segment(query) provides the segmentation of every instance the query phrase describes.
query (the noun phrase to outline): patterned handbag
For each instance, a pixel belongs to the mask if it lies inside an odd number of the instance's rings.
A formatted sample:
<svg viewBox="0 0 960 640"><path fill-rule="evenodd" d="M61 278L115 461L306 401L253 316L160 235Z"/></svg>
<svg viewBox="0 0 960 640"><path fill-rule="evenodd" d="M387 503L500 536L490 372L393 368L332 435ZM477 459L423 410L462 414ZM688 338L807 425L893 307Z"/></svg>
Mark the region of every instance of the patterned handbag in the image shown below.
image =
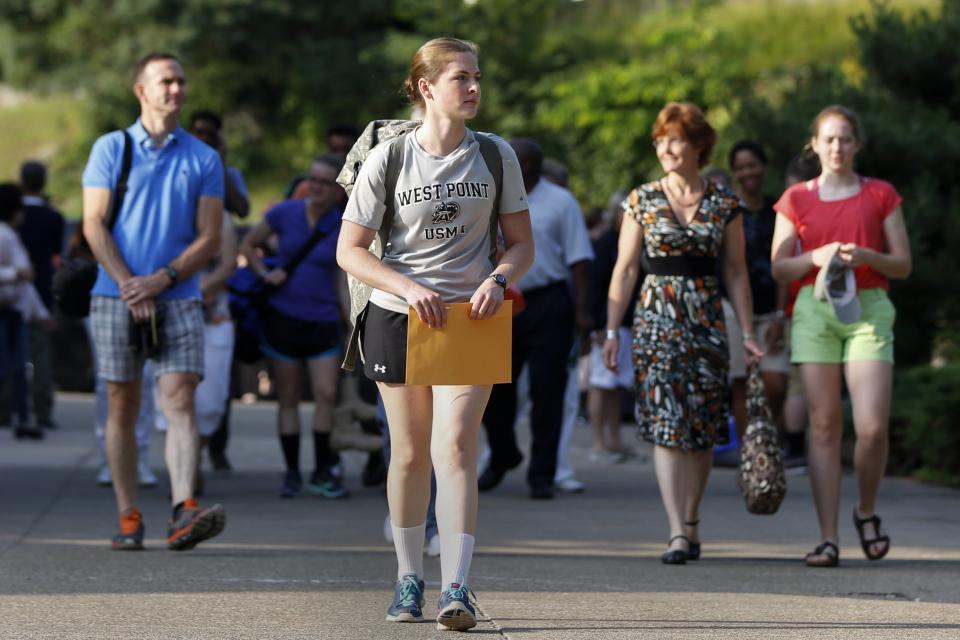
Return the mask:
<svg viewBox="0 0 960 640"><path fill-rule="evenodd" d="M740 461L737 478L739 486L744 495L747 510L751 513L763 515L775 514L785 495L787 488L778 430L773 423L758 365L753 363L750 368L748 381L747 402L748 421L740 451Z"/></svg>

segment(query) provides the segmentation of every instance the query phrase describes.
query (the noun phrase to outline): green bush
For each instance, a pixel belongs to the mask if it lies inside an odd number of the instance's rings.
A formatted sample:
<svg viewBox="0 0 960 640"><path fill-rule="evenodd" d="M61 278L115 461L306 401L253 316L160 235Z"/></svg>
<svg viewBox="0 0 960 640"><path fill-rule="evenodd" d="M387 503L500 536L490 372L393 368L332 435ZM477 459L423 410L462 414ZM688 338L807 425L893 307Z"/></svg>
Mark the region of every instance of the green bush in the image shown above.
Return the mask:
<svg viewBox="0 0 960 640"><path fill-rule="evenodd" d="M960 365L955 364L940 368L919 367L898 373L895 378L890 431L891 449L888 472L900 475L914 475L923 479L960 487L960 431L957 427L957 420L960 415Z"/></svg>

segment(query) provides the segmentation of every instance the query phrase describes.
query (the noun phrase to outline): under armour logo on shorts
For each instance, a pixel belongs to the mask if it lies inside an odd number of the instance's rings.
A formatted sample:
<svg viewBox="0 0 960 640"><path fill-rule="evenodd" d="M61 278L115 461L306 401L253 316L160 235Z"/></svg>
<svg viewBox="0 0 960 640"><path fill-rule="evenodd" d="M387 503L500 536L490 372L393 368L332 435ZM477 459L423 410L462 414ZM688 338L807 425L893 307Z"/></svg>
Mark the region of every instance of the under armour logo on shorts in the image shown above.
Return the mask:
<svg viewBox="0 0 960 640"><path fill-rule="evenodd" d="M377 373L386 373L386 365L374 364L374 372Z"/></svg>

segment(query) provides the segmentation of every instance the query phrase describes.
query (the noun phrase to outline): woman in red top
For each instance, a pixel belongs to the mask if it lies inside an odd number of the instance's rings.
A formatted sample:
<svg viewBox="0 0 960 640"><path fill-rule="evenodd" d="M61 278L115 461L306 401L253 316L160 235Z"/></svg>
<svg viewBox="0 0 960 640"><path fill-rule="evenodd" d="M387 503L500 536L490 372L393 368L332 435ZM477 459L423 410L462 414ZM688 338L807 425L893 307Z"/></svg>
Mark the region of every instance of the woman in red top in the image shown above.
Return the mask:
<svg viewBox="0 0 960 640"><path fill-rule="evenodd" d="M799 280L802 286L795 304L791 340L793 362L800 364L810 415L809 471L821 532L821 544L805 558L808 566L836 566L838 559L838 520L841 467L840 449L842 436L841 375L845 378L853 408L856 445L854 456L860 499L852 514L864 553L871 561L885 557L891 542L883 532L873 508L888 456L888 421L892 381L894 309L886 294L889 278L906 278L912 269L909 243L897 191L887 182L857 175L853 162L864 141L863 130L854 111L835 105L824 109L813 122L811 145L823 168L819 177L789 188L774 207L778 213L772 248L773 274L781 283ZM830 302L814 300L813 285L818 271L836 255L855 273L861 318L845 324L838 319Z"/></svg>

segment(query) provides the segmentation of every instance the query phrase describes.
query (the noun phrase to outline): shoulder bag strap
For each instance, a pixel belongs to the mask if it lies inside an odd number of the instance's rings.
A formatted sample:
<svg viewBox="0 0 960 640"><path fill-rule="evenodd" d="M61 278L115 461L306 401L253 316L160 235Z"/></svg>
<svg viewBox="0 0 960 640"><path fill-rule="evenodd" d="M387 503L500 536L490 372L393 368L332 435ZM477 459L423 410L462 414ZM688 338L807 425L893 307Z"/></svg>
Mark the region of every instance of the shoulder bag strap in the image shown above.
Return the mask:
<svg viewBox="0 0 960 640"><path fill-rule="evenodd" d="M321 227L322 218L316 225L311 235L289 262L283 268L289 278L294 270L298 267L321 239L330 233Z"/></svg>

